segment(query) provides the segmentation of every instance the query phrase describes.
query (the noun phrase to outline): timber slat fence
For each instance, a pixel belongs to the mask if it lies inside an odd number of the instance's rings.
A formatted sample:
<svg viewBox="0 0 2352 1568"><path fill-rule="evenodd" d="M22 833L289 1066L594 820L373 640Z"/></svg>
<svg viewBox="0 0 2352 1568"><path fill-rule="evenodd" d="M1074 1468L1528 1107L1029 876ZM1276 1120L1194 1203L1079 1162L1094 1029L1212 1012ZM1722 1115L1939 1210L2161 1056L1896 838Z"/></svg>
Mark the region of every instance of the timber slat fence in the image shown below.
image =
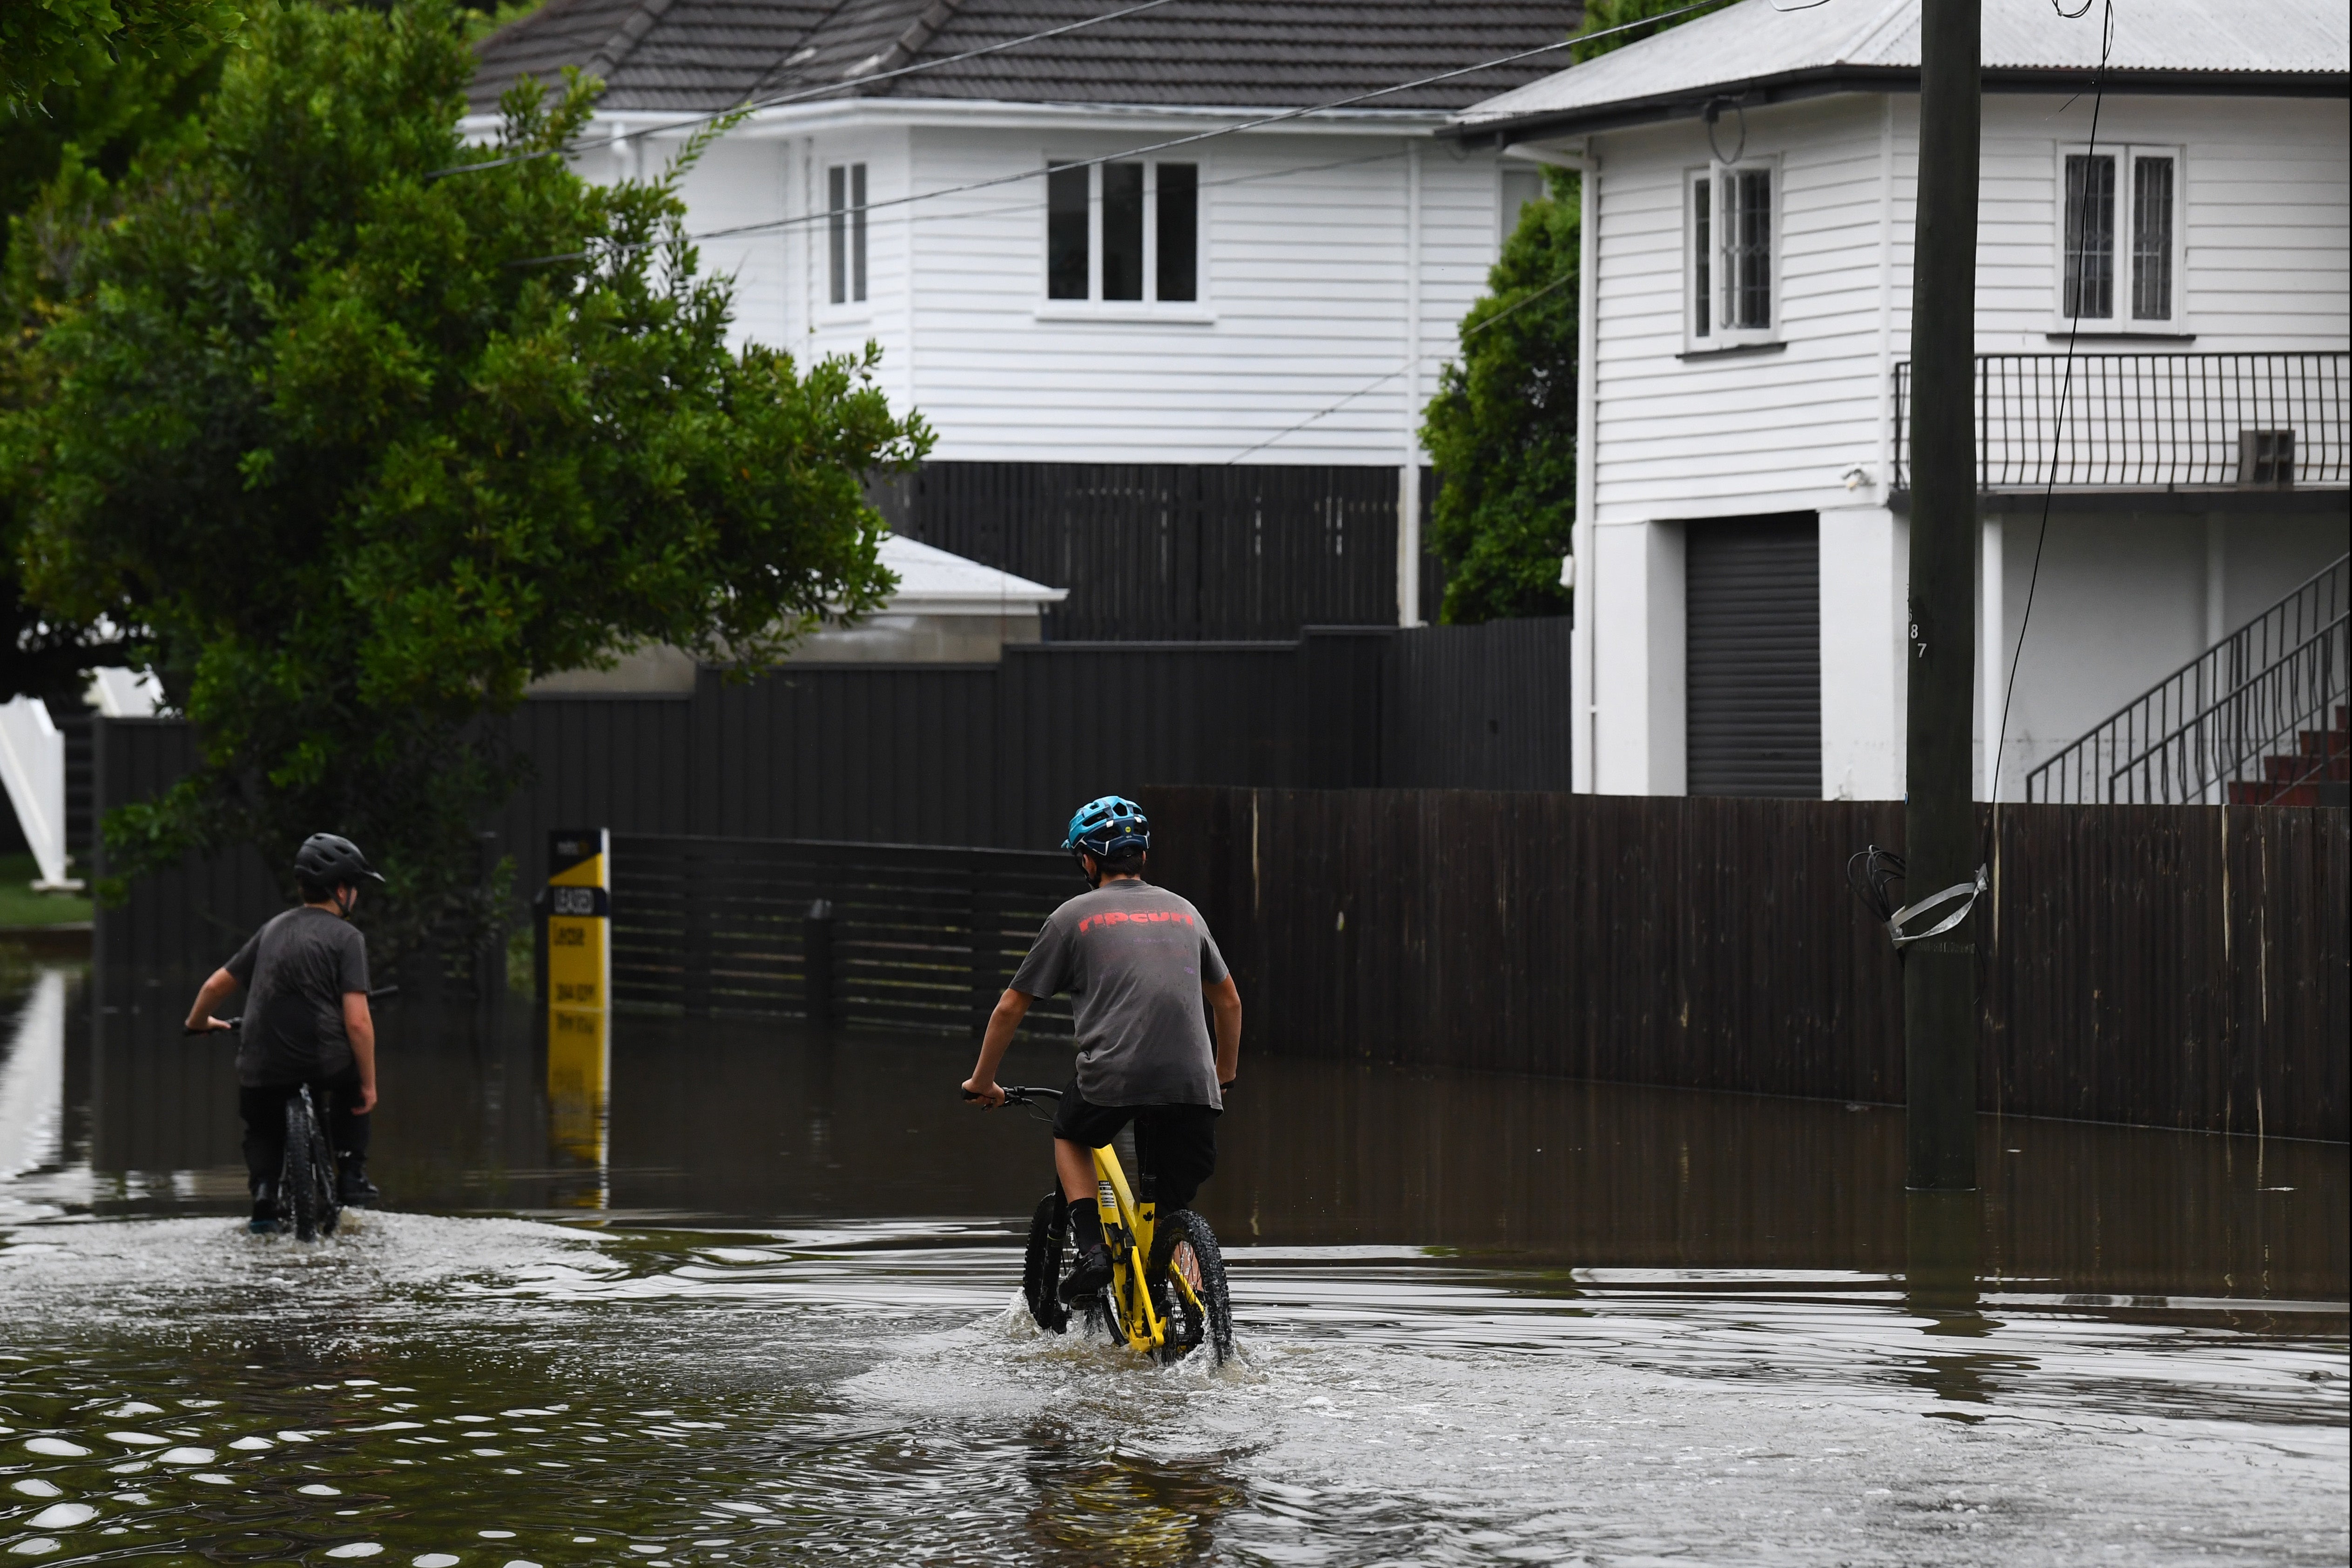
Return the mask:
<svg viewBox="0 0 2352 1568"><path fill-rule="evenodd" d="M1013 975L1047 913L1084 886L1066 857L1052 852L819 841L621 834L613 838L613 986L616 1003L705 1012L822 1015L841 1024L976 1030ZM1033 1027L1066 1036L1070 1015L1066 998L1033 1009Z"/></svg>
<svg viewBox="0 0 2352 1568"><path fill-rule="evenodd" d="M1332 791L1192 788L1144 791L1156 827L1155 876L1201 904L1242 985L1252 1048L1853 1101L1899 1103L1904 1097L1901 974L1886 937L1845 886L1845 857L1870 842L1901 850L1901 804L1402 790ZM2347 1135L2347 812L2330 809L2002 806L1995 859L1979 1092L1985 1110L2343 1141Z"/></svg>
<svg viewBox="0 0 2352 1568"><path fill-rule="evenodd" d="M878 487L875 499L896 532L1069 592L1067 601L1045 612L1049 639L1257 640L1295 638L1308 625L1393 623L1397 613L1396 554L1400 474L1395 467L1253 465L1136 465L940 462Z"/></svg>

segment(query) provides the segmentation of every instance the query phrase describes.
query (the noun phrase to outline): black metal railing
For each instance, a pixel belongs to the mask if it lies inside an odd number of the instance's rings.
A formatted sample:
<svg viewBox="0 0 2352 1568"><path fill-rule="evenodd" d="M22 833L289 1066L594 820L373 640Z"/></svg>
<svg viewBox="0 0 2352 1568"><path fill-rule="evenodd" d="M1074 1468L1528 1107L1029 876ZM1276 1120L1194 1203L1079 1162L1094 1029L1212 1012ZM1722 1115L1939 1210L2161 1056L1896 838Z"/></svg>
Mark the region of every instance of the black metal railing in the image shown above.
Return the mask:
<svg viewBox="0 0 2352 1568"><path fill-rule="evenodd" d="M1979 490L2221 487L2282 488L2343 486L2352 477L2352 433L2347 432L2352 357L2342 351L2074 355L2053 353L1978 355L1975 364ZM1895 488L1907 488L1908 361L1895 371Z"/></svg>
<svg viewBox="0 0 2352 1568"><path fill-rule="evenodd" d="M2305 732L2319 731L2322 759L2340 706L2347 701L2347 577L2352 577L2352 556L2342 558L2026 776L2026 799L2038 802L2223 804L2233 783L2296 781L2278 778L2273 758L2296 769L2312 750Z"/></svg>

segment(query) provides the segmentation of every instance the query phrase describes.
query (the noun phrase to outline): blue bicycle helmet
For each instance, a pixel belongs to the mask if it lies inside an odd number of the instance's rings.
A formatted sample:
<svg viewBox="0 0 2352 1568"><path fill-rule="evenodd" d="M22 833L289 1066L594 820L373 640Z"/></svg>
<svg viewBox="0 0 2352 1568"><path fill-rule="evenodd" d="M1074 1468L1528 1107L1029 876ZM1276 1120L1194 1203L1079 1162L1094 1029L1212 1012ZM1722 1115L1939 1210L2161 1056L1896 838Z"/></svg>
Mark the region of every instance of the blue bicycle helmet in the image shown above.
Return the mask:
<svg viewBox="0 0 2352 1568"><path fill-rule="evenodd" d="M1150 846L1150 823L1140 807L1124 797L1108 795L1086 803L1073 814L1062 847L1074 855L1089 854L1101 862L1131 852L1148 851Z"/></svg>

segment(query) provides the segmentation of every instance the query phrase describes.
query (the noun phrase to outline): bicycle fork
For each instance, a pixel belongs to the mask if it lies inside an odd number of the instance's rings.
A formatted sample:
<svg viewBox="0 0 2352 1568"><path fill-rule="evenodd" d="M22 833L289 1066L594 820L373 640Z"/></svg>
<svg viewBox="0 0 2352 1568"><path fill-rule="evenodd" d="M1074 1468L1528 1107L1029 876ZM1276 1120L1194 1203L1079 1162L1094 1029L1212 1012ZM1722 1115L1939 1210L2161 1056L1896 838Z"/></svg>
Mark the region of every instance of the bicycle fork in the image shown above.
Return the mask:
<svg viewBox="0 0 2352 1568"><path fill-rule="evenodd" d="M1130 1348L1146 1354L1166 1343L1165 1327L1152 1301L1146 1274L1154 1238L1157 1205L1149 1198L1139 1205L1132 1196L1113 1150L1104 1147L1093 1150L1097 1178L1096 1199L1106 1241L1117 1264L1124 1257L1124 1266L1115 1267L1112 1287L1120 1325Z"/></svg>

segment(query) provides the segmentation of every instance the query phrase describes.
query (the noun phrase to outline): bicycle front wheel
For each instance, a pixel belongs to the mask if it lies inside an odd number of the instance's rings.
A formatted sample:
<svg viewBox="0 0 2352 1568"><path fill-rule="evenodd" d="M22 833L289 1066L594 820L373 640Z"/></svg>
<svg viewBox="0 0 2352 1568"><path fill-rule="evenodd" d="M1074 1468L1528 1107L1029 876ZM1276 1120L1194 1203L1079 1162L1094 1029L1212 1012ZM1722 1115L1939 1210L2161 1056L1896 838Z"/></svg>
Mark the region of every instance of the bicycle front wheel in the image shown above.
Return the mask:
<svg viewBox="0 0 2352 1568"><path fill-rule="evenodd" d="M339 1223L341 1205L336 1164L318 1116L314 1113L310 1120L311 1173L315 1183L318 1230L322 1235L333 1235Z"/></svg>
<svg viewBox="0 0 2352 1568"><path fill-rule="evenodd" d="M1159 1218L1148 1275L1157 1300L1163 1304L1168 1325L1162 1360L1173 1362L1205 1347L1213 1364L1221 1366L1233 1355L1232 1310L1225 1270L1218 1242L1204 1218L1185 1208Z"/></svg>
<svg viewBox="0 0 2352 1568"><path fill-rule="evenodd" d="M1065 1202L1058 1190L1046 1194L1033 1215L1025 1249L1023 1284L1024 1301L1039 1329L1056 1334L1066 1332L1069 1312L1058 1295L1065 1249Z"/></svg>

